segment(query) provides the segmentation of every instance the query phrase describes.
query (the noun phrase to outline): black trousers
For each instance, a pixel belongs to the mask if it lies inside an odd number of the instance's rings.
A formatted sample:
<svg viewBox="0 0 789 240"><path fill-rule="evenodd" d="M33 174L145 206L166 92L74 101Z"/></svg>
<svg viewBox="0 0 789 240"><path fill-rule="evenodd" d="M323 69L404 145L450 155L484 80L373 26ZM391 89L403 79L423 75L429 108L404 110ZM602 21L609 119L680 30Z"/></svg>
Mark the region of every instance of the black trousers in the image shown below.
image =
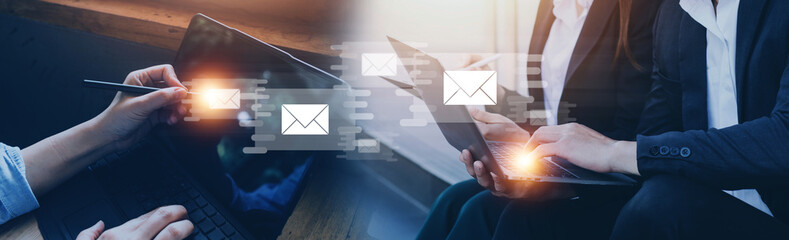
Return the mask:
<svg viewBox="0 0 789 240"><path fill-rule="evenodd" d="M604 191L593 192L577 200L560 200L541 202L531 202L520 200L504 200L493 196L468 182L460 183L448 188L437 201L420 234L421 238L440 239L646 239L742 239L789 238L789 226L733 197L719 190L683 178L671 176L655 176L645 181L635 194L618 191L608 194Z"/></svg>
<svg viewBox="0 0 789 240"><path fill-rule="evenodd" d="M488 239L492 237L498 220L509 201L508 199L500 198L494 196L480 185L473 179L455 184L444 190L435 202L421 230L416 239L422 240L445 239ZM454 226L468 226L470 225L474 227L468 228Z"/></svg>
<svg viewBox="0 0 789 240"><path fill-rule="evenodd" d="M726 193L714 188L679 177L671 176L657 176L645 181L641 189L622 209L613 228L612 239L789 239L789 225L780 221Z"/></svg>
<svg viewBox="0 0 789 240"><path fill-rule="evenodd" d="M620 211L634 193L634 189L619 189L611 187L584 191L580 199L570 200L570 199L546 201L539 202L519 200L512 201L504 210L498 222L493 239L608 239L616 222Z"/></svg>

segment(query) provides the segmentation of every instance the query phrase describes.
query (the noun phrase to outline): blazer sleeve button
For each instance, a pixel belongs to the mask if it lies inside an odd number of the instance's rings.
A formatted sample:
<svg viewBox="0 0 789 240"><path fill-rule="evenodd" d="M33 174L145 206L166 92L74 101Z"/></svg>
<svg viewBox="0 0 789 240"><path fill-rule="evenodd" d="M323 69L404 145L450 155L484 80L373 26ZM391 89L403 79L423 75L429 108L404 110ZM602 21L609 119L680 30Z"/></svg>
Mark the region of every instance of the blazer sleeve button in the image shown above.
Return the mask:
<svg viewBox="0 0 789 240"><path fill-rule="evenodd" d="M691 152L691 150L687 147L682 147L680 150L680 156L684 157L686 158L690 156Z"/></svg>
<svg viewBox="0 0 789 240"><path fill-rule="evenodd" d="M657 156L659 153L659 147L657 146L653 146L649 149L649 153L653 156Z"/></svg>
<svg viewBox="0 0 789 240"><path fill-rule="evenodd" d="M668 155L668 154L670 150L668 146L661 146L659 149L660 154L663 155Z"/></svg>

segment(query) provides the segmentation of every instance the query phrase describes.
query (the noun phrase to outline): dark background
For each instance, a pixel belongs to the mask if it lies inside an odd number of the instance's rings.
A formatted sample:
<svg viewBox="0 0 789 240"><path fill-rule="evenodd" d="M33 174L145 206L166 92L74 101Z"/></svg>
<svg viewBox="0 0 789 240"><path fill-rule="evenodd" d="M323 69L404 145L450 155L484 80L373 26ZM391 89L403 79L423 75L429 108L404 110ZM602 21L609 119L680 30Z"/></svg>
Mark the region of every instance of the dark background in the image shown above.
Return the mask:
<svg viewBox="0 0 789 240"><path fill-rule="evenodd" d="M170 63L175 56L175 52L120 40L43 24L6 15L0 15L0 142L23 148L52 135L92 118L108 106L114 96L114 92L83 88L81 84L82 79L92 79L116 82L122 82L128 73L134 70L158 64Z"/></svg>

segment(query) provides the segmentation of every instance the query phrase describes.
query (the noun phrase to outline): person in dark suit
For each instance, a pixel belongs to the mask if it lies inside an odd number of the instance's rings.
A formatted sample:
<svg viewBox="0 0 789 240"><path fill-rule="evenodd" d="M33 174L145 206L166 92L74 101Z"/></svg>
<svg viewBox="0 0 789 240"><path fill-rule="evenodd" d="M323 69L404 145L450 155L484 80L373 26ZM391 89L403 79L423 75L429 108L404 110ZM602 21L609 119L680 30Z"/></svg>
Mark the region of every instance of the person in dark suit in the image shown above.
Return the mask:
<svg viewBox="0 0 789 240"><path fill-rule="evenodd" d="M789 176L789 148L785 145L789 138L789 17L789 0L670 0L660 7L655 24L653 85L643 114L641 126L644 135L639 135L636 141L616 141L580 124L568 124L541 128L532 135L527 145L532 160L547 156L562 157L579 166L599 172L616 172L639 176L644 180L641 188L621 209L612 228L611 239L665 239L669 238L692 239L769 239L789 237L789 192L786 180ZM530 232L515 217L502 215L495 234L502 237L527 236ZM518 192L514 189L498 188L505 192ZM495 176L493 185L502 185Z"/></svg>
<svg viewBox="0 0 789 240"><path fill-rule="evenodd" d="M648 69L651 69L652 24L659 1L633 0L610 0L544 0L540 3L529 51L530 58L541 58L543 61L530 61L528 67L542 69L527 76L529 80L542 82L542 88L529 87L529 95L535 99L528 106L530 113L543 113L526 117L510 111L509 100L520 96L516 92L500 88L498 104L485 110L501 114L470 110L480 129L487 140L528 141L530 133L541 126L577 122L587 125L611 138L625 140L634 140L638 122L651 82ZM451 186L438 197L417 239L441 239L458 236L470 238L482 238L492 234L498 216L510 201L504 194L496 191L488 191L482 186L490 182L490 175L483 175L477 180L469 180ZM572 198L584 190L564 185L539 184L527 187L532 195L524 197L531 201ZM470 175L475 176L485 166L471 164L469 151L463 151L460 158L464 161ZM488 219L487 224L480 224L471 228L461 227L480 218ZM528 122L516 124L512 119L532 117Z"/></svg>

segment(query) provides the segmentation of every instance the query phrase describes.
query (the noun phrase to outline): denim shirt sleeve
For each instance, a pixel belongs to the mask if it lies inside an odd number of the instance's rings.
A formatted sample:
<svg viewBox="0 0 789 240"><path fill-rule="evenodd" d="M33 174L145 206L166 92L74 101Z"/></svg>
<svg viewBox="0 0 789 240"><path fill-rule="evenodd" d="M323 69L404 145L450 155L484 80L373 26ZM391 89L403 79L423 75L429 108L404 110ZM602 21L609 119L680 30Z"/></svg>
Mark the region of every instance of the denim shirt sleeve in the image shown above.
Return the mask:
<svg viewBox="0 0 789 240"><path fill-rule="evenodd" d="M25 176L25 165L18 147L10 147L0 142L0 173L0 224L3 224L12 219L40 207L29 185Z"/></svg>

